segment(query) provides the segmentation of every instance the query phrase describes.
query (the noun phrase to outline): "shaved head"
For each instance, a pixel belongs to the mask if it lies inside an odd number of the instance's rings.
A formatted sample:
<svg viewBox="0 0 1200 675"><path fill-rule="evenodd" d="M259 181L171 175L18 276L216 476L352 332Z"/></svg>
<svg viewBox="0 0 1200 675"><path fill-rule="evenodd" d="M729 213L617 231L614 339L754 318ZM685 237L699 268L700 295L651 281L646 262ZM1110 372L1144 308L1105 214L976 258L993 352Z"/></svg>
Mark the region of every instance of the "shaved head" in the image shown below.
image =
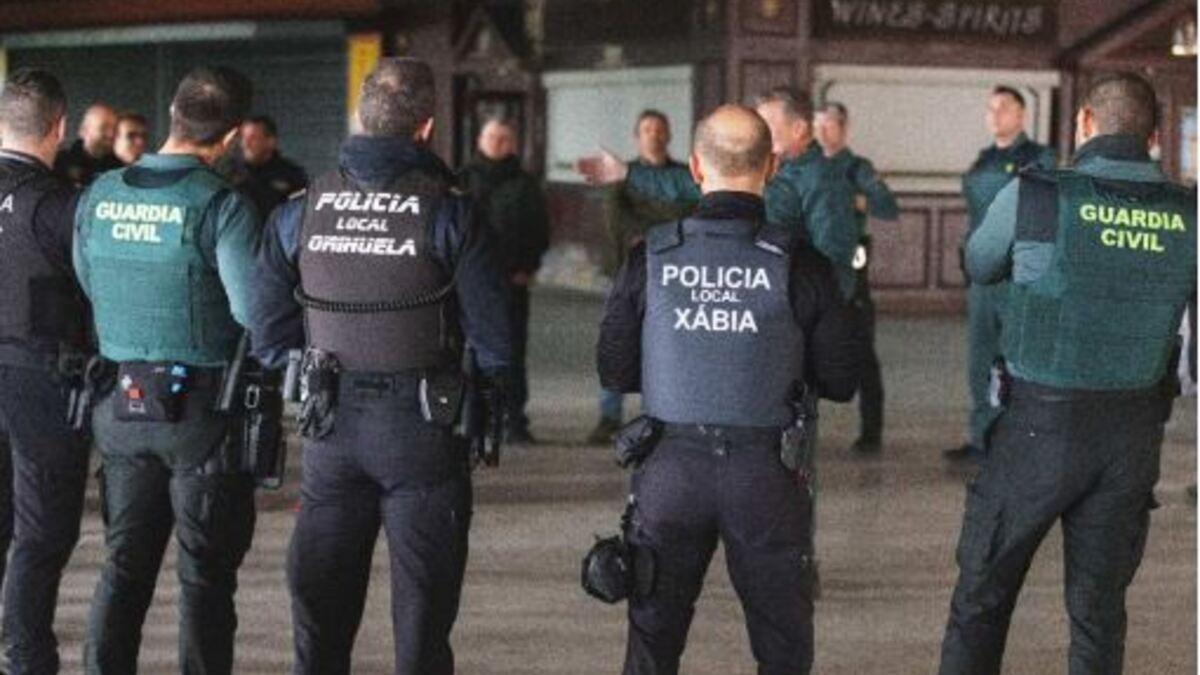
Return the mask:
<svg viewBox="0 0 1200 675"><path fill-rule="evenodd" d="M697 127L694 142L694 153L708 171L721 178L740 178L764 173L771 155L772 148L770 131L763 119L752 109L739 105L724 105L702 120Z"/></svg>
<svg viewBox="0 0 1200 675"><path fill-rule="evenodd" d="M1148 138L1158 126L1158 107L1156 94L1152 85L1141 76L1130 74L1120 74L1100 79L1090 88L1084 104L1093 111L1098 133L1104 135L1114 134L1131 135L1141 139Z"/></svg>
<svg viewBox="0 0 1200 675"><path fill-rule="evenodd" d="M111 153L115 139L117 116L113 108L103 103L95 103L87 108L82 118L79 129L79 136L82 140L86 151L94 157L102 157Z"/></svg>

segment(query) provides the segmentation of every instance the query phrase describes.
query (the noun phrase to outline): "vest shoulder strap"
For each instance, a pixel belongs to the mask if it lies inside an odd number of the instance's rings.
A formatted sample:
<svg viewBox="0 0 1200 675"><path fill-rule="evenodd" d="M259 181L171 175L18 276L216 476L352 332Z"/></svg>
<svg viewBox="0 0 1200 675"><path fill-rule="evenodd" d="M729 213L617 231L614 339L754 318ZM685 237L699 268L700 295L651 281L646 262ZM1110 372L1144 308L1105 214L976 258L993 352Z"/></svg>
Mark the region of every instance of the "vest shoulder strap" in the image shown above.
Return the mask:
<svg viewBox="0 0 1200 675"><path fill-rule="evenodd" d="M1055 242L1058 225L1059 205L1058 171L1035 168L1028 168L1021 171L1018 178L1018 201L1016 235L1017 240L1050 243Z"/></svg>
<svg viewBox="0 0 1200 675"><path fill-rule="evenodd" d="M682 225L683 220L655 225L646 234L647 251L651 253L661 253L683 244Z"/></svg>
<svg viewBox="0 0 1200 675"><path fill-rule="evenodd" d="M767 223L760 228L755 239L755 244L758 248L779 256L787 256L793 247L795 239L788 228L775 224Z"/></svg>

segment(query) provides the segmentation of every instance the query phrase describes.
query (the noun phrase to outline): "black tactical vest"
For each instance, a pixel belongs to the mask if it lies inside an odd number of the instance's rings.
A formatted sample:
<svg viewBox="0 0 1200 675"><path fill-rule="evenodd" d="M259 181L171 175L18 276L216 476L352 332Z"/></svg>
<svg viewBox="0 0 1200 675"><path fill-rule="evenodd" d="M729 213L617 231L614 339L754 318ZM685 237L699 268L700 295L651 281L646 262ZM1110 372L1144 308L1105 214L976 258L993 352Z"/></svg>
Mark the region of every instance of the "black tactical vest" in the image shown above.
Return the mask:
<svg viewBox="0 0 1200 675"><path fill-rule="evenodd" d="M670 423L768 427L783 427L791 422L793 416L789 401L793 383L803 376L804 339L790 305L790 245L785 236L767 238L767 229L748 221L690 219L654 227L647 235L646 309L642 337L642 372L643 404L648 414Z"/></svg>
<svg viewBox="0 0 1200 675"><path fill-rule="evenodd" d="M351 371L390 372L449 365L459 359L461 339L452 304L453 277L433 258L429 233L448 186L439 178L413 170L379 191L365 190L338 171L317 178L307 191L298 268L302 283L297 295L305 309L309 345L335 354L344 368Z"/></svg>
<svg viewBox="0 0 1200 675"><path fill-rule="evenodd" d="M69 259L53 265L38 240L34 225L34 216L40 201L51 191L66 189L65 185L44 167L15 160L0 161L0 256L4 261L0 266L0 343L21 346L40 351L51 352L66 344L80 349L86 344L86 306L75 282Z"/></svg>

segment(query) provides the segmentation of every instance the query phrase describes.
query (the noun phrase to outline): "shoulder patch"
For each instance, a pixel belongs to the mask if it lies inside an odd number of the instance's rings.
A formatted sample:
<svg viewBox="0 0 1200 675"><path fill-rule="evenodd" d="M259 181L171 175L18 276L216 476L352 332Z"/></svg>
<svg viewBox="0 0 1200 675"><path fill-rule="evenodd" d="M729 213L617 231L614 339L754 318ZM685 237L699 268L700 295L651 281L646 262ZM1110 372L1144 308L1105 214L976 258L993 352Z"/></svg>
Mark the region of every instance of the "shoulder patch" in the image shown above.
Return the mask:
<svg viewBox="0 0 1200 675"><path fill-rule="evenodd" d="M1017 180L1017 219L1015 236L1018 241L1053 243L1056 239L1059 223L1059 194L1057 176L1052 172L1034 170L1023 172Z"/></svg>
<svg viewBox="0 0 1200 675"><path fill-rule="evenodd" d="M645 240L648 251L654 253L662 252L681 245L683 241L682 230L682 221L675 221L654 226L647 232Z"/></svg>
<svg viewBox="0 0 1200 675"><path fill-rule="evenodd" d="M760 228L756 236L755 245L761 249L781 256L786 254L793 249L795 240L790 231L785 227L775 224L767 223Z"/></svg>

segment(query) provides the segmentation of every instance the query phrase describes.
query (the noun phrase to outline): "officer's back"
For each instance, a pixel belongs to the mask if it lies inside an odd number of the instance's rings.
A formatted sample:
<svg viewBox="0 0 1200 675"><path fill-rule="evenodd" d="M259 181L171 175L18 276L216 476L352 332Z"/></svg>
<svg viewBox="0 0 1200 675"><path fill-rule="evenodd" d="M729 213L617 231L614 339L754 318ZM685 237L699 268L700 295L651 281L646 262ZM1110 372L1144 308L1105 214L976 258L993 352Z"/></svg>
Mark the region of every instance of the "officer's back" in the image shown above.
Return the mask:
<svg viewBox="0 0 1200 675"><path fill-rule="evenodd" d="M232 670L234 633L237 622L233 601L237 571L250 544L254 520L253 479L242 467L240 442L232 431L237 418L217 409L223 367L232 363L246 317L248 286L259 227L251 204L209 167L225 152L250 104L250 85L241 75L226 69L196 68L181 80L173 99L170 137L158 153L145 155L131 167L103 174L79 201L74 259L80 282L93 303L101 356L114 363L109 393L96 404L93 426L100 455L108 556L98 585L90 619L85 656L89 675L135 672L141 631L171 529L180 541L180 659L185 671L227 675Z"/></svg>
<svg viewBox="0 0 1200 675"><path fill-rule="evenodd" d="M49 169L64 132L67 104L62 85L48 72L20 68L9 74L0 93L0 247L5 261L0 266L0 574L0 585L4 585L3 630L13 672L58 672L59 661L52 623L62 572L78 538L88 465L87 438L76 421L85 353L91 349L87 339L87 306L75 283L70 257L76 191ZM4 567L12 543L11 563Z"/></svg>
<svg viewBox="0 0 1200 675"><path fill-rule="evenodd" d="M1183 311L1196 288L1196 194L1170 183L1149 154L1159 109L1152 85L1136 75L1117 75L1093 83L1076 118L1078 148L1072 167L1056 171L1028 169L997 195L979 229L969 239L967 265L972 279L986 284L1012 280L1004 322L1003 352L1012 382L1000 380L994 404L1004 408L989 435L986 461L968 492L958 556L961 573L953 598L942 654L941 675L999 673L1010 617L1028 567L1046 533L1061 520L1067 608L1071 625L1070 673L1122 673L1126 624L1125 592L1140 565L1153 508L1164 425L1173 394L1174 372L1169 368Z"/></svg>
<svg viewBox="0 0 1200 675"><path fill-rule="evenodd" d="M598 349L598 368L603 386L625 392L642 391L645 412L661 430L661 439L648 445L632 487L629 539L635 550L652 552L654 580L638 579L639 587L654 587L648 595L632 600L626 674L677 672L697 594L718 539L726 545L731 576L741 595L761 672L807 673L812 661L811 511L806 473L798 435L783 430L801 428L808 410L806 390L844 401L854 394L859 346L829 261L781 227L767 224L762 194L775 163L767 125L752 109L725 105L699 124L690 168L705 192L693 216L654 227L629 255L607 300Z"/></svg>
<svg viewBox="0 0 1200 675"><path fill-rule="evenodd" d="M511 363L504 287L484 224L472 215L470 201L453 187L454 177L430 148L436 97L434 73L427 63L412 58L383 58L363 84L358 114L364 131L344 141L338 169L315 178L307 190L274 211L263 233L253 315L257 354L271 365L282 365L288 349L304 347L305 396L300 416L303 456L302 499L288 558L297 675L342 675L350 672L352 647L363 613L374 544L382 528L390 545L396 675L440 675L454 672L449 636L457 613L466 557L471 492L466 444L452 434L463 392L464 338L473 348L484 379L495 382Z"/></svg>

